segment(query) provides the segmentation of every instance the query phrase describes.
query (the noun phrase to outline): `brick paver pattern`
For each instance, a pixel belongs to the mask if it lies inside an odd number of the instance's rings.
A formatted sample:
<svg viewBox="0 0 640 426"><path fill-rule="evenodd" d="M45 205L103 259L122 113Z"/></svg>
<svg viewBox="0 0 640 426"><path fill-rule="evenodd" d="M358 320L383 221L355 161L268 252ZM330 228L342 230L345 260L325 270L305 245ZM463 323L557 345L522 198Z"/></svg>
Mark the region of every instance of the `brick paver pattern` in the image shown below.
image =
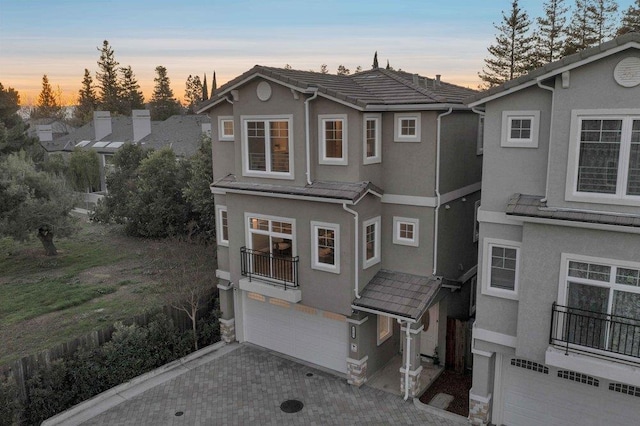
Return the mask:
<svg viewBox="0 0 640 426"><path fill-rule="evenodd" d="M253 346L239 345L238 349L153 388L93 418L83 425L248 425L427 425L450 426L467 425L466 421L457 422L419 409L410 401L405 401L400 397L366 386L356 388L346 383L345 379L298 363ZM305 405L300 412L287 414L280 409L281 403L290 399L300 400ZM184 414L176 416L179 411Z"/></svg>

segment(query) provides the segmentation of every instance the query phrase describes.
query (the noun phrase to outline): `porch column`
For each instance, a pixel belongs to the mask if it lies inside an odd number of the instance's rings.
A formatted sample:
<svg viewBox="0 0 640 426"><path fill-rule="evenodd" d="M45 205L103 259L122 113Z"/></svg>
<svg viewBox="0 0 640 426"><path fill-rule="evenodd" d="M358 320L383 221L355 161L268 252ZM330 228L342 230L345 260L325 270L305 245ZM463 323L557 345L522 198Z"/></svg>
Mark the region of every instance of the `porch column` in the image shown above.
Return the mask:
<svg viewBox="0 0 640 426"><path fill-rule="evenodd" d="M347 319L349 336L349 356L347 359L347 382L354 386L359 387L367 381L367 367L368 355L365 349L365 345L361 345L361 339L365 334L363 328L369 317L365 312L357 312Z"/></svg>
<svg viewBox="0 0 640 426"><path fill-rule="evenodd" d="M469 392L469 420L472 425L488 425L491 419L491 409L493 397L493 374L494 368L501 368L501 366L496 366L494 353L473 349L473 378L472 387Z"/></svg>
<svg viewBox="0 0 640 426"><path fill-rule="evenodd" d="M409 397L417 397L420 391L420 381L422 370L420 355L420 339L423 326L421 323L411 323L413 324L404 323L401 327L401 331L403 338L403 348L402 365L399 371L401 376L400 387L401 393L405 395L405 386L408 386L409 392ZM405 383L407 376L407 355L409 358L408 383ZM409 328L409 335L410 339L407 339L407 325Z"/></svg>
<svg viewBox="0 0 640 426"><path fill-rule="evenodd" d="M225 343L230 343L236 340L234 310L234 293L232 284L228 281L220 278L217 288L219 289L219 296L221 315L219 319L221 338Z"/></svg>

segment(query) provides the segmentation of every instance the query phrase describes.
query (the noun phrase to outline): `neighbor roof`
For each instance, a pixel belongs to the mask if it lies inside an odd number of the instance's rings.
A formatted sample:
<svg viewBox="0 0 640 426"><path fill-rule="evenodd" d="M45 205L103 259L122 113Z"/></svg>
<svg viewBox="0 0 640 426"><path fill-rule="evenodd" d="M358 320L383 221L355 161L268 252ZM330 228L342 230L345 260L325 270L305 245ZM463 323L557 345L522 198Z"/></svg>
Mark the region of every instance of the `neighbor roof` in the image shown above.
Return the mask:
<svg viewBox="0 0 640 426"><path fill-rule="evenodd" d="M587 212L583 210L567 209L547 207L546 203L541 201L545 197L538 195L533 195L513 194L509 201L506 210L506 215L546 219L550 219L580 222L621 226L640 227L640 215L628 214L618 214Z"/></svg>
<svg viewBox="0 0 640 426"><path fill-rule="evenodd" d="M583 50L579 52L565 57L557 61L545 65L534 70L527 74L512 80L508 81L503 84L468 97L464 102L471 107L477 106L488 101L525 88L537 83L537 81L547 79L567 70L575 68L592 61L628 48L633 48L640 49L640 33L628 33L597 46Z"/></svg>
<svg viewBox="0 0 640 426"><path fill-rule="evenodd" d="M271 196L276 194L329 199L354 203L364 196L368 191L372 191L378 194L382 194L381 190L370 182L357 182L353 183L345 182L335 182L317 181L303 187L295 186L250 182L241 182L237 181L235 175L230 174L212 184L211 187L234 191L245 192L262 192L267 193Z"/></svg>
<svg viewBox="0 0 640 426"><path fill-rule="evenodd" d="M316 72L277 68L256 65L251 69L220 87L209 100L200 105L198 113L204 112L218 103L224 101L230 91L255 78L262 77L291 87L297 90L310 92L316 89L320 95L337 99L358 108L389 106L393 105L456 104L463 106L463 100L476 92L475 90L404 72L378 68L349 75L324 74Z"/></svg>
<svg viewBox="0 0 640 426"><path fill-rule="evenodd" d="M439 277L425 277L382 269L378 271L362 292L361 297L353 301L352 308L389 314L411 320L416 321L426 312L441 286L443 280Z"/></svg>

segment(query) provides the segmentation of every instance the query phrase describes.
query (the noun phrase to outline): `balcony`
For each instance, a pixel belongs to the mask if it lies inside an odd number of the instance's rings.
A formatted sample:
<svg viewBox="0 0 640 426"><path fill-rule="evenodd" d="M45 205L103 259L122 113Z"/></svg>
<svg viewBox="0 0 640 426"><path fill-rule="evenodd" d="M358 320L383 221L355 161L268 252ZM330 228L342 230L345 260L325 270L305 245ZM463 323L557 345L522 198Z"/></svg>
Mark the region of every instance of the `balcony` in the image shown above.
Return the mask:
<svg viewBox="0 0 640 426"><path fill-rule="evenodd" d="M558 305L554 303L552 307L552 317L550 335L550 344L564 349L568 355L569 350L597 355L602 357L620 359L635 362L640 362L640 318L634 318L614 315Z"/></svg>

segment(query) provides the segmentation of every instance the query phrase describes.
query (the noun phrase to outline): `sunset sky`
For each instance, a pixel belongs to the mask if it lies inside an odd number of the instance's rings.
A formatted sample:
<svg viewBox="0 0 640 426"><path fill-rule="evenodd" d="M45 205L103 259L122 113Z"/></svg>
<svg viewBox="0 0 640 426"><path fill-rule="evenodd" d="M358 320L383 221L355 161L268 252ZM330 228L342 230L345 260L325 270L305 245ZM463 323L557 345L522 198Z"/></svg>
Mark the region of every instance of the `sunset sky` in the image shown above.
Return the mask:
<svg viewBox="0 0 640 426"><path fill-rule="evenodd" d="M494 42L496 31L492 23L501 21L501 11L510 8L511 0L393 0L322 0L311 2L300 0L189 0L185 1L145 0L0 0L0 81L5 87L12 87L20 93L23 105L35 101L42 87L42 75L46 74L54 89L60 88L64 103L74 103L86 67L95 76L99 54L97 49L105 39L109 41L121 66L131 66L148 101L153 85L156 65L166 66L175 95L182 98L187 75L206 75L209 85L215 69L219 86L257 64L278 67L288 64L297 69L319 71L321 64L326 63L333 74L341 63L352 71L359 65L364 69L370 69L374 52L378 51L380 65L384 67L388 58L392 67L427 76L441 74L444 81L475 88L479 83L477 74L482 68L487 46ZM542 0L521 0L520 4L532 18L542 14ZM619 0L620 10L626 10L633 0Z"/></svg>

